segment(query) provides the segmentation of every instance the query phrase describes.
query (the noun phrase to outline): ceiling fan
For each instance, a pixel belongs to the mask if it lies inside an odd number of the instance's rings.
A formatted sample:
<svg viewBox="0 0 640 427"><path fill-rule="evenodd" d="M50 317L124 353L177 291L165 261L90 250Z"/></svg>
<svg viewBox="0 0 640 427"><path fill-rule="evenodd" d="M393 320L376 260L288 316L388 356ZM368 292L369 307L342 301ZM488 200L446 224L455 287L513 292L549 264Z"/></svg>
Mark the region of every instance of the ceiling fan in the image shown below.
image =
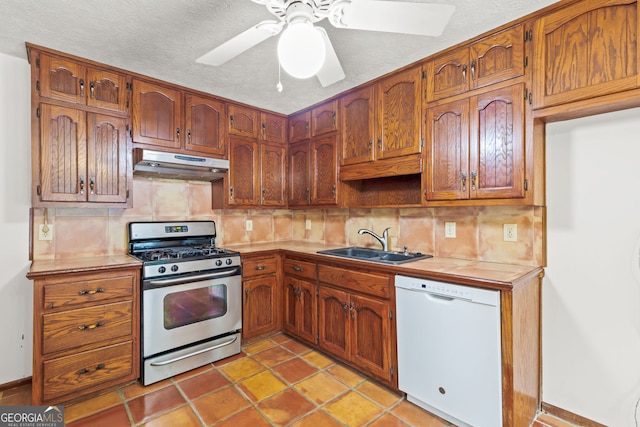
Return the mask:
<svg viewBox="0 0 640 427"><path fill-rule="evenodd" d="M324 88L345 78L344 72L330 40L324 28L312 25L326 18L336 28L367 30L429 36L440 36L456 8L452 5L427 3L411 1L365 0L250 0L263 5L279 20L265 20L225 42L198 58L195 62L216 66L220 66L245 51L271 37L282 33L278 42L278 58L280 65L288 74L298 78L309 78L315 74Z"/></svg>

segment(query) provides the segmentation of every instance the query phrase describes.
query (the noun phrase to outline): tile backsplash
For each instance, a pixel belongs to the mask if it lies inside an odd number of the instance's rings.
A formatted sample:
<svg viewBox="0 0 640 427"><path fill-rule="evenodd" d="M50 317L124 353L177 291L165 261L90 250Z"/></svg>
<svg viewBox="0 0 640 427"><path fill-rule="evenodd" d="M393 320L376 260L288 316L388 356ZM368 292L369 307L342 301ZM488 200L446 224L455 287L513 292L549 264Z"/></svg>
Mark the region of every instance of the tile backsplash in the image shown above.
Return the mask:
<svg viewBox="0 0 640 427"><path fill-rule="evenodd" d="M428 253L438 256L529 265L544 265L543 243L543 208L510 206L377 209L320 209L298 210L239 209L229 210L212 209L210 183L142 178L135 177L133 185L133 209L48 209L48 223L54 225L53 241L38 241L37 227L44 222L44 209L34 209L33 256L34 260L127 253L127 223L134 221L198 220L215 220L218 230L217 244L223 246L231 244L299 240L336 245L377 247L378 243L370 236L357 234L357 229L366 228L380 234L389 226L390 248L401 251L405 245L409 251ZM504 223L517 224L517 242L503 242L503 227ZM456 238L445 238L444 222L456 222ZM253 231L246 231L246 220L253 222ZM310 229L305 228L308 220L311 225Z"/></svg>

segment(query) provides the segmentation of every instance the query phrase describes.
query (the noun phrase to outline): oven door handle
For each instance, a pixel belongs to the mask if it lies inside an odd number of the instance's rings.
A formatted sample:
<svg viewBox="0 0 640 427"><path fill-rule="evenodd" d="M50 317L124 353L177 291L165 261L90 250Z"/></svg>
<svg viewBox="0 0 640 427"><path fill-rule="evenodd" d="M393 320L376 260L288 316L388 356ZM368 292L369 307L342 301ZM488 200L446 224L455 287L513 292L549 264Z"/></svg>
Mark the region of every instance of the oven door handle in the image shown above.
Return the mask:
<svg viewBox="0 0 640 427"><path fill-rule="evenodd" d="M198 355L205 352L210 351L229 345L235 342L239 338L236 336L231 339L222 343L203 349L184 355L166 361L154 362L149 363L152 366L163 366L177 362L184 359Z"/></svg>
<svg viewBox="0 0 640 427"><path fill-rule="evenodd" d="M194 282L212 279L228 277L241 274L240 271L240 266L233 269L221 272L184 276L178 277L171 279L164 279L144 281L143 285L144 289L151 288L161 287Z"/></svg>

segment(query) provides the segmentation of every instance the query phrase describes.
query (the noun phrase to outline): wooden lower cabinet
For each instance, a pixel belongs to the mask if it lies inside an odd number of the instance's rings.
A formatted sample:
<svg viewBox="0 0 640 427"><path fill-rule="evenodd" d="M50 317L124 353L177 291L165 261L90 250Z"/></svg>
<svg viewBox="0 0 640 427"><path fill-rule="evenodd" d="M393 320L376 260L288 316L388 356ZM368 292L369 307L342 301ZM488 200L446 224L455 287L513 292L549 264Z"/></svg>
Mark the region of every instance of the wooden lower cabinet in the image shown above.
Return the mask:
<svg viewBox="0 0 640 427"><path fill-rule="evenodd" d="M243 322L242 335L243 339L252 339L277 332L281 328L280 303L280 288L278 284L278 273L279 255L251 257L243 257Z"/></svg>
<svg viewBox="0 0 640 427"><path fill-rule="evenodd" d="M285 257L283 263L284 285L284 312L283 328L286 332L313 345L317 345L317 298L316 267L315 262L296 258Z"/></svg>
<svg viewBox="0 0 640 427"><path fill-rule="evenodd" d="M319 347L329 353L349 363L356 368L392 387L397 388L395 342L395 323L393 319L393 308L391 278L387 275L329 266L319 264L318 269L319 283L318 292L318 309Z"/></svg>
<svg viewBox="0 0 640 427"><path fill-rule="evenodd" d="M32 392L33 405L57 404L135 380L139 377L139 266L131 267L104 267L100 269L82 272L71 270L67 272L30 273L26 276L34 281L34 330Z"/></svg>

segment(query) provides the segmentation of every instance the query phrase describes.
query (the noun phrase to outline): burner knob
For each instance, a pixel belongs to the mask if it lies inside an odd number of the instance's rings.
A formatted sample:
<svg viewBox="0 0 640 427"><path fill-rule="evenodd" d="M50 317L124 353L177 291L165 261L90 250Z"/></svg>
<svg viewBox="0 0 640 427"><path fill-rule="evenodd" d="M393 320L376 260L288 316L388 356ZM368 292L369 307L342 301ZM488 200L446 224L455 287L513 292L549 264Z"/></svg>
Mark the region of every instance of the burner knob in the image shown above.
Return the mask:
<svg viewBox="0 0 640 427"><path fill-rule="evenodd" d="M158 272L161 273L161 274L166 272L166 268L163 266L162 266L158 268Z"/></svg>
<svg viewBox="0 0 640 427"><path fill-rule="evenodd" d="M230 258L227 258L225 262L226 262L227 265L231 265L233 262L234 261Z"/></svg>
<svg viewBox="0 0 640 427"><path fill-rule="evenodd" d="M217 261L216 259L216 266L221 266L222 264L222 260L218 259Z"/></svg>
<svg viewBox="0 0 640 427"><path fill-rule="evenodd" d="M171 271L174 272L178 271L178 267L177 265L173 265L171 268Z"/></svg>

